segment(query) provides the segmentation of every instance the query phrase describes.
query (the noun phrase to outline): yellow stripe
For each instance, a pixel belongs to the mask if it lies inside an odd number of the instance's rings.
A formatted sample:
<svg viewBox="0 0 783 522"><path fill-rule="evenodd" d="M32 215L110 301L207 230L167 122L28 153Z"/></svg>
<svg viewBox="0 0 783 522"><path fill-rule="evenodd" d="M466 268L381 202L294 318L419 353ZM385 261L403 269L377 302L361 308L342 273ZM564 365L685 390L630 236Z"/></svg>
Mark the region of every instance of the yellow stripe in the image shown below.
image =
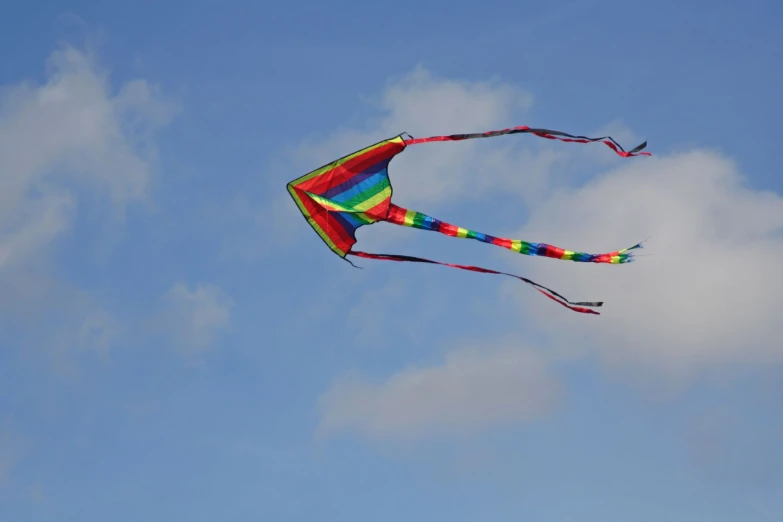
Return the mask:
<svg viewBox="0 0 783 522"><path fill-rule="evenodd" d="M353 207L347 207L328 199L306 191L304 192L322 206L327 209L333 211L356 213L363 213L373 208L385 200L390 198L392 193L391 187L387 187L387 188L370 198L357 204Z"/></svg>
<svg viewBox="0 0 783 522"><path fill-rule="evenodd" d="M411 210L407 210L404 219L404 225L407 226L413 226L414 222L414 218L416 214L416 212Z"/></svg>
<svg viewBox="0 0 783 522"><path fill-rule="evenodd" d="M305 193L322 206L329 210L336 211L349 212L353 212L354 210L343 206L328 199L305 191Z"/></svg>
<svg viewBox="0 0 783 522"><path fill-rule="evenodd" d="M457 236L455 236L459 238L463 238L467 237L468 233L468 230L460 227L458 227L457 232Z"/></svg>
<svg viewBox="0 0 783 522"><path fill-rule="evenodd" d="M371 209L379 204L385 200L391 197L392 191L391 187L389 186L374 196L360 203L355 206L353 211L358 212L365 212Z"/></svg>
<svg viewBox="0 0 783 522"><path fill-rule="evenodd" d="M369 217L367 214L363 213L356 213L362 217L360 218L367 220L368 222L367 224L377 223L377 219Z"/></svg>
<svg viewBox="0 0 783 522"><path fill-rule="evenodd" d="M522 244L523 243L519 240L512 240L511 246L511 250L517 252L517 253L521 252Z"/></svg>

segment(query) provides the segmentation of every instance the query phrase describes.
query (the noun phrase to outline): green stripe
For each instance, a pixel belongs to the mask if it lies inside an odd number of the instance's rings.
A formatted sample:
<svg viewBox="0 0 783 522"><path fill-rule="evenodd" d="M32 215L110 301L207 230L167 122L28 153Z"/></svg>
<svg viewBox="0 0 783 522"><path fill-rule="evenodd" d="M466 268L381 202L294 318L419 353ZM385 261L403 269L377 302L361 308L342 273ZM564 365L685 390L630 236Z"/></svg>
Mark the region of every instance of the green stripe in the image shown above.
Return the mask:
<svg viewBox="0 0 783 522"><path fill-rule="evenodd" d="M522 242L521 244L520 253L525 255L529 255L531 254L533 250L531 244L527 242Z"/></svg>
<svg viewBox="0 0 783 522"><path fill-rule="evenodd" d="M315 201L328 210L332 211L353 212L354 210L353 208L344 206L331 200L317 195L307 191L303 191L310 197ZM330 206L334 207L336 208L327 208Z"/></svg>
<svg viewBox="0 0 783 522"><path fill-rule="evenodd" d="M363 202L356 207L356 210L364 212L369 210L377 206L390 199L392 194L392 190L390 186L388 186L382 191L377 194L371 198Z"/></svg>
<svg viewBox="0 0 783 522"><path fill-rule="evenodd" d="M362 222L364 224L368 224L376 222L376 220L369 217L364 213L354 213L351 215L357 219L357 220Z"/></svg>
<svg viewBox="0 0 783 522"><path fill-rule="evenodd" d="M412 227L423 229L424 227L424 222L427 218L428 216L424 214L418 212L414 215Z"/></svg>
<svg viewBox="0 0 783 522"><path fill-rule="evenodd" d="M362 203L369 200L390 186L389 181L387 177L383 177L379 182L353 197L339 204L342 206L350 208L357 208Z"/></svg>

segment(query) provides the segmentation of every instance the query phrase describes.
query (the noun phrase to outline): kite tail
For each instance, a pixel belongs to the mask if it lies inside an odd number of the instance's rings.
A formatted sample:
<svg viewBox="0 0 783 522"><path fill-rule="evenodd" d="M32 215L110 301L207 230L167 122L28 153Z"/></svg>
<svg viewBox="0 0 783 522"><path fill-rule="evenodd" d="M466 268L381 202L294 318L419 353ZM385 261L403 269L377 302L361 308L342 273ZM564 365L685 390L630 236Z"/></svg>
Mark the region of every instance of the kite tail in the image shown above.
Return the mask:
<svg viewBox="0 0 783 522"><path fill-rule="evenodd" d="M510 276L522 281L530 285L547 297L553 300L559 304L573 311L587 314L600 315L600 313L589 308L590 307L601 307L604 302L572 302L553 290L538 284L531 280L524 277L512 274L474 266L445 263L422 258L402 255L378 254L373 254L350 250L347 255L353 255L359 257L378 260L385 260L401 262L414 262L434 264L476 272Z"/></svg>
<svg viewBox="0 0 783 522"><path fill-rule="evenodd" d="M508 134L529 133L546 139L559 140L564 142L579 143L601 142L613 150L621 157L630 157L642 155L651 156L650 152L641 152L648 146L646 141L627 151L616 141L610 136L606 136L594 138L583 136L572 135L564 132L539 128L531 128L527 126L518 126L516 127L480 133L460 134L419 138L411 137L404 141L405 146L430 142L459 141L469 139L494 137Z"/></svg>
<svg viewBox="0 0 783 522"><path fill-rule="evenodd" d="M628 263L634 261L632 251L642 247L641 242L632 247L610 253L592 254L571 251L543 243L534 243L518 240L495 237L463 228L443 222L425 214L410 210L391 204L385 220L393 224L439 232L447 236L473 239L505 248L524 255L549 257L556 259L583 262L618 264Z"/></svg>

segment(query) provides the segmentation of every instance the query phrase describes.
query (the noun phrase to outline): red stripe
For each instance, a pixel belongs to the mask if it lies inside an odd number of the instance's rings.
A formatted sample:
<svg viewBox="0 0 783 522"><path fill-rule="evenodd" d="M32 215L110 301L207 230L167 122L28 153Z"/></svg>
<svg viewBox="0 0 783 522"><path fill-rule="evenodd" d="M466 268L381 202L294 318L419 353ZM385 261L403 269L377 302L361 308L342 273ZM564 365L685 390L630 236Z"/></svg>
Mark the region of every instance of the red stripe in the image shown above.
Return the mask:
<svg viewBox="0 0 783 522"><path fill-rule="evenodd" d="M424 138L413 138L404 141L405 145L412 145L431 142L454 141L461 141L467 139L467 137L453 136L433 136ZM591 143L591 140L555 136L547 133L533 132L534 135L544 138L572 143ZM651 156L650 152L640 152L634 153L621 151L614 143L608 140L599 140L613 150L614 152L623 157L629 157L642 155L647 156ZM489 131L481 134L487 136L497 132L522 131L529 131L531 127L525 126L520 126L509 128L498 131ZM597 142L598 140L592 140Z"/></svg>
<svg viewBox="0 0 783 522"><path fill-rule="evenodd" d="M322 174L300 184L297 187L312 193L318 194L333 186L339 185L358 173L374 165L392 157L400 152L405 148L404 144L396 142L391 142L360 155L331 170L326 171Z"/></svg>
<svg viewBox="0 0 783 522"><path fill-rule="evenodd" d="M414 138L404 141L405 145L409 145L442 141L461 141L468 138L456 136L447 136L435 136L423 138ZM488 131L481 134L485 136L490 135L496 132L505 132L513 130L529 130L529 126L517 126L519 127L508 128L497 131Z"/></svg>
<svg viewBox="0 0 783 522"><path fill-rule="evenodd" d="M441 222L439 230L440 233L453 237L457 237L458 233L458 227L452 224Z"/></svg>
<svg viewBox="0 0 783 522"><path fill-rule="evenodd" d="M565 254L565 250L559 247L553 246L548 244L545 249L545 256L560 259Z"/></svg>
<svg viewBox="0 0 783 522"><path fill-rule="evenodd" d="M388 214L386 220L395 224L402 225L404 221L406 210L392 203L390 203Z"/></svg>
<svg viewBox="0 0 783 522"><path fill-rule="evenodd" d="M390 203L390 198L387 199L375 206L365 212L368 217L378 220L385 219L387 215L389 209Z"/></svg>
<svg viewBox="0 0 783 522"><path fill-rule="evenodd" d="M494 245L510 249L512 248L512 240L510 239L500 238L494 237L492 243Z"/></svg>
<svg viewBox="0 0 783 522"><path fill-rule="evenodd" d="M302 191L297 189L297 194L305 207L309 215L329 237L336 246L345 253L349 251L355 242L339 221L334 218L319 204Z"/></svg>

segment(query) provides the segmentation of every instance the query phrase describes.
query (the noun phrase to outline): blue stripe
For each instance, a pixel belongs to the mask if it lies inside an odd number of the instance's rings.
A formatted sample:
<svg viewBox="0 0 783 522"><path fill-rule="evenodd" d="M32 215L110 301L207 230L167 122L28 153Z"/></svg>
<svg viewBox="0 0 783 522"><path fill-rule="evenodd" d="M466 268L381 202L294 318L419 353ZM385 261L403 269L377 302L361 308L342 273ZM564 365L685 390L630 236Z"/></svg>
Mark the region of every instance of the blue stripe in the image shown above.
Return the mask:
<svg viewBox="0 0 783 522"><path fill-rule="evenodd" d="M339 216L345 219L352 226L354 230L364 224L363 222L355 218L355 217L352 213L342 212L338 212Z"/></svg>
<svg viewBox="0 0 783 522"><path fill-rule="evenodd" d="M434 218L425 215L424 219L421 222L421 228L432 231L440 231L441 222Z"/></svg>
<svg viewBox="0 0 783 522"><path fill-rule="evenodd" d="M384 160L369 167L363 171L353 176L344 182L331 188L320 195L328 199L334 199L334 197L348 190L352 187L377 174L380 172L385 172L388 164L390 160Z"/></svg>
<svg viewBox="0 0 783 522"><path fill-rule="evenodd" d="M336 212L330 212L329 214L337 221L348 234L351 237L355 239L355 231L358 226L354 225L347 219L348 213Z"/></svg>
<svg viewBox="0 0 783 522"><path fill-rule="evenodd" d="M337 203L342 203L370 189L374 186L378 184L383 180L387 178L387 172L385 168L382 171L373 175L361 182L356 184L344 191L329 198L331 200Z"/></svg>

